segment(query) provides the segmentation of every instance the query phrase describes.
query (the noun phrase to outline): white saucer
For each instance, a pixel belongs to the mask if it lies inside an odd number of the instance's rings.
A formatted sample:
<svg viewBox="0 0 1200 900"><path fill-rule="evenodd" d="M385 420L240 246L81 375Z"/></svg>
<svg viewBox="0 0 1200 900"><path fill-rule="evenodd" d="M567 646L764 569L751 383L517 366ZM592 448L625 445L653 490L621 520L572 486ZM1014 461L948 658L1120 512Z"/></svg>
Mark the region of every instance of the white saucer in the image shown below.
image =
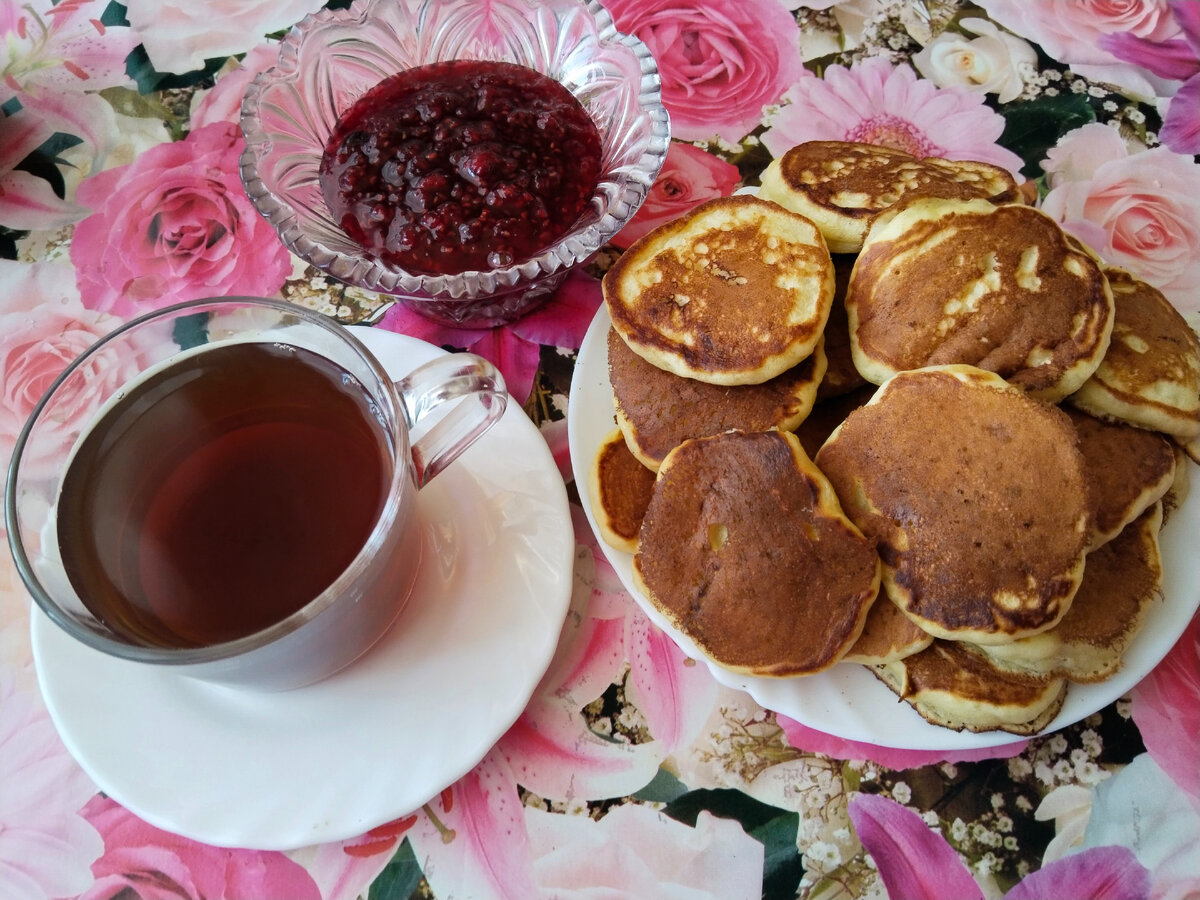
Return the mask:
<svg viewBox="0 0 1200 900"><path fill-rule="evenodd" d="M321 683L281 694L241 691L110 658L77 643L37 611L31 624L34 656L45 701L67 747L101 789L137 815L161 828L214 845L285 849L352 837L414 810L471 770L520 715L553 657L572 591L574 538L565 486L544 439L519 407L511 405L500 422L418 495L423 543L422 569L410 601L389 633L357 663ZM396 378L443 351L415 339L358 327L354 331Z"/></svg>
<svg viewBox="0 0 1200 900"><path fill-rule="evenodd" d="M1021 739L1004 732L958 732L926 723L908 704L902 702L863 665L841 664L815 676L779 679L740 676L718 666L700 653L693 642L664 619L632 582L632 556L598 541L624 585L654 623L668 633L687 655L706 663L716 679L727 686L746 691L763 707L783 714L821 732L847 739L901 749L955 750L1001 746ZM1195 535L1200 533L1200 491L1194 486L1181 506L1173 511L1160 537L1163 566L1163 599L1126 653L1123 668L1104 683L1069 686L1063 709L1044 731L1052 732L1082 719L1122 697L1158 663L1179 638L1200 603L1200 556L1195 549ZM575 367L568 407L568 430L574 479L591 527L596 531L589 490L588 470L603 439L615 426L611 385L608 378L607 337L610 321L606 308L601 306L586 335Z"/></svg>

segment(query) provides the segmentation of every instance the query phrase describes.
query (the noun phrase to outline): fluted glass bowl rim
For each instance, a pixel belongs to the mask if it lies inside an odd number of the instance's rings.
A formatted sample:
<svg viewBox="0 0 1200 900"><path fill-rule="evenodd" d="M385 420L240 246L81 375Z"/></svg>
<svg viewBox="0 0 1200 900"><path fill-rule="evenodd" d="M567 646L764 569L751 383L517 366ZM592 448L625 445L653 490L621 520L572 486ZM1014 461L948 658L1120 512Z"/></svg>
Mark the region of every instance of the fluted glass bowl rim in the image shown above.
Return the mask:
<svg viewBox="0 0 1200 900"><path fill-rule="evenodd" d="M636 92L639 106L650 123L650 133L636 163L623 169L617 196L609 199L599 220L567 233L539 255L514 265L449 275L410 272L364 253L354 255L331 247L309 234L295 205L265 182L259 168L269 162L274 144L259 122L258 109L266 94L278 85L295 84L302 78L302 52L307 42L321 39L323 31L332 26L367 23L377 7L397 0L356 0L348 9L324 9L309 15L290 29L280 44L276 64L254 77L243 99L240 121L246 144L240 158L240 175L249 198L291 251L315 267L351 285L410 300L476 300L515 291L566 271L588 259L627 223L641 205L662 168L670 138L669 116L663 104L657 65L648 47L637 37L619 31L607 10L596 0L543 0L535 5L585 10L595 26L591 38L598 47L620 46L634 56L641 76ZM436 6L439 0L425 0L424 6ZM320 150L312 166L319 165Z"/></svg>

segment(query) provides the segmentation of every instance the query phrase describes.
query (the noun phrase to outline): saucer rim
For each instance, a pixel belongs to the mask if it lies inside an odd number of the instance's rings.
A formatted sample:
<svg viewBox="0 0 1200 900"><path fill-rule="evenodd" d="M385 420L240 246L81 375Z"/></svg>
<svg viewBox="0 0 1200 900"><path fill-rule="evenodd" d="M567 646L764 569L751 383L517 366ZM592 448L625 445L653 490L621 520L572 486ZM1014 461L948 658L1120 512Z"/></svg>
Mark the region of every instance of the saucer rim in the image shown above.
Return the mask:
<svg viewBox="0 0 1200 900"><path fill-rule="evenodd" d="M525 492L533 505L513 515L537 515L537 530L501 529L487 563L456 554L451 594L428 594L424 600L434 620L454 625L453 605L441 602L454 595L486 592L489 602L508 601L502 612L517 612L505 639L522 643L503 649L508 678L494 680L478 669L463 672L453 684L412 683L409 687L450 697L464 690L472 691L471 708L484 713L473 720L452 714L455 707L428 697L417 704L394 677L406 670L419 679L412 662L372 657L387 652L388 636L362 659L318 684L275 694L201 682L175 672L112 658L72 641L39 610L31 610L30 632L35 670L45 704L65 746L98 788L151 825L214 846L286 850L352 838L416 809L471 771L521 715L553 660L573 588L574 534L565 483L540 431L518 406L511 404L492 435L486 435L456 463L472 475L454 479L454 465L423 490L440 489L439 510L456 520L452 488L474 485L494 500L502 487L510 491L513 471L541 476L533 491ZM363 740L398 740L387 757L403 768L405 753L437 771L419 787L391 773L383 789L364 789L361 764L345 766L343 792L330 787L337 773L309 771L293 757L281 765L261 758L254 766L277 777L256 805L272 811L245 816L244 796L222 796L221 785L206 781L194 791L166 790L150 797L136 785L149 782L162 788L195 772L187 762L155 760L154 749L130 743L150 733L147 725L129 731L128 743L111 733L142 713L122 697L101 691L131 677L141 684L134 696L157 693L160 700L199 700L187 712L158 708L177 729L188 722L197 735L244 723L248 710L263 714L271 749L285 737L308 741L310 757L324 760L339 748L349 763ZM326 711L339 709L349 689L377 688L385 675L390 688L388 703L441 707L446 714L441 722L411 721L393 706L372 735L338 731L337 721L298 731L270 716L271 709L304 708L305 692L322 691ZM394 378L447 351L417 339L373 328L350 327ZM419 577L413 593L438 587L431 576ZM260 734L248 736L236 751L253 753ZM114 742L129 753L116 759L101 758ZM323 798L354 797L343 808L324 803ZM393 627L403 627L407 610L420 605L415 595ZM158 766L158 777L146 779L147 766ZM110 735L100 740L96 730L107 725ZM108 696L104 710L91 701ZM487 444L504 441L501 452Z"/></svg>

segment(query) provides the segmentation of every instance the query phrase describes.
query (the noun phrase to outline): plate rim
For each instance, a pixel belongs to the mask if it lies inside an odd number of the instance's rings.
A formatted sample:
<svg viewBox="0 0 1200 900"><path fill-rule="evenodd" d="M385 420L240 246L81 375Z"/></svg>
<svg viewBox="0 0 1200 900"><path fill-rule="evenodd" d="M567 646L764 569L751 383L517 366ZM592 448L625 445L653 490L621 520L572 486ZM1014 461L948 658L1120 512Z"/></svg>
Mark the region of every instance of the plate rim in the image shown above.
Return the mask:
<svg viewBox="0 0 1200 900"><path fill-rule="evenodd" d="M525 665L513 671L521 689L510 691L510 685L484 678L473 681L497 684L497 694L485 705L494 712L486 727L470 732L472 722L449 714L440 734L431 735L424 723L398 719L399 713L387 718L407 722L404 731L418 736L410 743L437 747L438 753L424 753L439 760L441 778L421 789L407 789L390 804L382 796L372 809L313 808L310 801L329 794L329 785L311 780L328 773L307 772L306 789L294 773L280 780L276 794L311 799L277 808L265 830L239 815L239 803L224 804L231 814L213 816L211 802L182 803L180 790L157 805L129 786L143 780L144 771L131 762L96 759L100 749L90 752L87 720L97 720L99 712L75 710L67 690L73 677L88 676L119 684L122 677L150 678L148 687L164 698L174 695L208 700L220 715L234 716L235 705L268 711L274 697L303 697L305 691L321 690L330 698L339 678L356 669L357 663L319 684L274 695L199 682L169 670L157 670L109 657L71 641L39 610L31 610L30 635L37 681L50 716L66 748L99 789L151 825L214 846L283 851L351 838L414 810L471 771L521 716L553 660L572 595L575 540L566 486L548 445L537 426L512 402L495 434L510 441L516 437L530 446L522 449L521 472L537 471L545 476L537 491L537 515L554 524L531 535L516 532L509 538L539 557L537 597L523 595L513 601L530 611L522 621L521 635L529 640L517 655ZM367 326L349 326L394 379L424 361L448 352L416 338ZM457 462L472 471L515 464L517 456L488 449L486 436ZM130 746L131 758L184 778L188 774L183 763L155 762L153 751ZM194 729L214 725L213 708L178 714L182 720L192 719ZM113 697L108 711L115 728L133 712L126 701ZM362 738L357 732L343 731L334 743L344 743L345 757L351 759ZM515 580L519 576L521 553L496 554ZM326 733L338 731L326 722L311 731L313 746L327 743ZM447 736L459 746L458 754L444 754ZM481 589L485 585L456 582L456 589ZM375 665L375 677L399 672ZM371 683L360 678L349 683L363 689ZM393 690L387 703L394 704L403 690ZM215 786L206 782L195 791L211 792ZM493 587L497 579L490 574L485 590ZM425 605L439 608L437 616L448 616L429 599ZM397 753L395 766L403 766L403 753ZM263 770L276 771L268 762L263 759ZM362 776L358 763L349 768ZM429 684L412 685L428 692ZM76 667L70 673L62 670L63 665ZM239 750L256 743L257 735ZM275 702L276 709L290 701Z"/></svg>
<svg viewBox="0 0 1200 900"><path fill-rule="evenodd" d="M592 509L589 473L596 446L583 438L595 409L585 409L582 398L606 388L611 396L606 354L607 332L611 321L605 305L599 306L579 349L568 404L569 453L577 491L595 539L625 588L644 613L689 656L705 664L719 684L746 692L760 705L832 737L900 750L927 751L954 751L996 748L1052 733L1079 722L1124 696L1170 651L1200 605L1200 554L1189 560L1180 553L1171 554L1175 566L1185 568L1195 584L1193 597L1179 596L1172 623L1159 639L1161 652L1153 651L1154 663L1132 669L1125 666L1104 681L1094 684L1069 683L1063 709L1045 728L1033 735L1017 735L1002 731L956 731L929 723L881 682L864 666L852 664L858 671L841 670L842 663L825 672L797 679L773 679L738 675L723 668L700 652L696 645L667 621L637 588L631 576L632 555L608 545L602 537ZM839 693L851 703L863 689L877 706L884 701L902 708L914 731L912 738L889 739L883 735L832 729L824 719L815 720L806 708L779 709L780 694L790 684L802 691L808 685ZM1187 525L1200 530L1200 497L1191 489L1171 515L1162 533L1174 535L1178 544ZM1144 627L1129 648L1142 647L1153 633ZM1164 549L1164 602L1168 580L1174 585L1178 573L1172 571L1168 579L1167 555ZM846 698L847 688L856 693Z"/></svg>

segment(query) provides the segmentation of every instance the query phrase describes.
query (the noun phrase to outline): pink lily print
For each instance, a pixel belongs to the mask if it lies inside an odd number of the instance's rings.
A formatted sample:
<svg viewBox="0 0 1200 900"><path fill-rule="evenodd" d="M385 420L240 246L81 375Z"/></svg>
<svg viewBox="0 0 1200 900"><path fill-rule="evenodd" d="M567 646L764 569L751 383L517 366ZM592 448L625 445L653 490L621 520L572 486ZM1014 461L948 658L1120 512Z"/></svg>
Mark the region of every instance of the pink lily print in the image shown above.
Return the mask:
<svg viewBox="0 0 1200 900"><path fill-rule="evenodd" d="M540 345L577 349L602 300L599 281L576 268L546 303L514 323L489 329L460 329L437 324L399 303L391 307L381 320L379 327L418 338L435 345L469 350L489 360L499 368L514 399L523 404L530 396L540 357Z"/></svg>
<svg viewBox="0 0 1200 900"><path fill-rule="evenodd" d="M553 813L525 805L503 760L493 753L471 774L426 807L426 815L409 833L414 851L435 897L468 897L474 900L585 900L597 897L688 897L697 900L751 900L759 896L764 855L763 844L745 833L737 822L701 813L694 828L642 806L617 807L598 820L583 814Z"/></svg>
<svg viewBox="0 0 1200 900"><path fill-rule="evenodd" d="M524 900L538 895L533 876L533 864L523 820L523 806L514 777L503 756L493 749L475 769L425 807L408 835L415 855L436 896L479 898L483 900Z"/></svg>
<svg viewBox="0 0 1200 900"><path fill-rule="evenodd" d="M52 136L54 129L35 112L23 109L9 116L0 117L0 225L19 230L55 229L82 218L87 211L73 203L59 198L46 180L16 168L19 164Z"/></svg>
<svg viewBox="0 0 1200 900"><path fill-rule="evenodd" d="M671 640L655 628L624 592L617 577L597 546L581 509L572 508L579 550L576 563L576 592L556 657L530 705L498 745L521 784L540 796L566 802L582 797L593 799L626 795L648 784L666 756L688 744L699 731L716 701L717 685L705 667L691 664ZM581 711L620 679L626 663L630 666L625 693L643 714L652 741L633 744L603 738L590 730Z"/></svg>
<svg viewBox="0 0 1200 900"><path fill-rule="evenodd" d="M859 794L849 802L849 815L860 840L875 862L889 897L906 900L984 900L985 894L956 853L938 831L930 829L916 812L882 795ZM1030 874L1004 895L1004 900L1032 900L1053 897L1059 900L1144 900L1151 895L1151 875L1126 846L1094 847L1059 859Z"/></svg>
<svg viewBox="0 0 1200 900"><path fill-rule="evenodd" d="M1200 752L1197 748L1196 736L1200 733L1200 616L1196 616L1190 623L1173 648L1152 672L1132 690L1131 714L1141 733L1148 753L1171 778L1196 809L1200 812Z"/></svg>
<svg viewBox="0 0 1200 900"><path fill-rule="evenodd" d="M667 756L693 741L716 701L717 686L705 667L692 664L633 604L595 542L581 508L572 509L577 540L575 589L556 657L525 712L487 757L470 773L425 806L414 819L400 819L389 833L369 834L342 848L349 858L338 860L336 882L352 871L378 870L406 835L435 895L481 898L525 898L538 896L521 787L539 797L565 804L627 795L649 784ZM651 740L636 744L608 739L591 730L582 710L620 679L629 665L626 692L642 711Z"/></svg>
<svg viewBox="0 0 1200 900"><path fill-rule="evenodd" d="M527 898L536 896L517 786L503 759L493 750L474 770L430 800L420 810L380 826L356 838L344 842L324 844L293 852L319 887L323 900L356 900L364 894L407 839L426 879L434 888L435 896L486 898Z"/></svg>
<svg viewBox="0 0 1200 900"><path fill-rule="evenodd" d="M435 895L508 900L540 895L519 785L539 797L565 802L623 796L647 785L670 750L692 739L715 701L715 683L703 667L690 665L664 635L655 638L647 620L636 611L592 547L582 547L576 559L576 590L558 654L528 709L479 766L424 809L407 836ZM654 740L636 745L605 739L590 731L581 710L619 677L628 655L630 659L630 690L634 684ZM576 535L589 528L581 513L576 518ZM594 553L595 577L588 575ZM701 708L703 717L684 712Z"/></svg>
<svg viewBox="0 0 1200 900"><path fill-rule="evenodd" d="M125 59L139 42L137 35L128 27L103 25L100 19L108 5L107 0L64 0L56 5L48 0L0 0L0 31L8 54L0 74L4 84L0 89L0 103L17 96L38 100L55 94L97 91L116 86L133 86L125 70Z"/></svg>
<svg viewBox="0 0 1200 900"><path fill-rule="evenodd" d="M78 136L102 153L108 139L106 124L113 113L99 92L110 87L134 87L124 68L127 56L141 42L134 31L126 26L105 26L100 19L108 5L107 0L64 0L56 5L49 0L0 0L0 105L16 99L24 110L36 114L49 129Z"/></svg>
<svg viewBox="0 0 1200 900"><path fill-rule="evenodd" d="M870 760L886 768L901 770L931 765L941 762L964 762L1016 756L1028 746L1029 741L1018 741L996 747L952 751L895 749L842 738L825 734L783 715L777 715L776 719L791 747L838 758Z"/></svg>

